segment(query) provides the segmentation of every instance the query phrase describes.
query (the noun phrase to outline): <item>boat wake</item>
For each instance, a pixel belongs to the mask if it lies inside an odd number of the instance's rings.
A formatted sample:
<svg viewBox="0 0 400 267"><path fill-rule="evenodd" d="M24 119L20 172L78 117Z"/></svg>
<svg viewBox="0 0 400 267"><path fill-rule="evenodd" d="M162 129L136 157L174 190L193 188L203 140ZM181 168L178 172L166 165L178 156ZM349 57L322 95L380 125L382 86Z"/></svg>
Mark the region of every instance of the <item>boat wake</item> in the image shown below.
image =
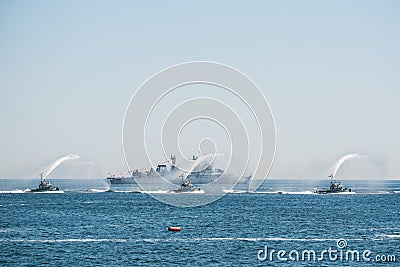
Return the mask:
<svg viewBox="0 0 400 267"><path fill-rule="evenodd" d="M19 194L23 193L21 194L25 193L26 190L15 189L15 190L4 191L0 191L0 194ZM29 190L28 188L27 190Z"/></svg>
<svg viewBox="0 0 400 267"><path fill-rule="evenodd" d="M86 193L93 193L91 194L98 193L141 193L143 192L137 189L101 189L91 188L93 189L85 190L80 190L75 192Z"/></svg>
<svg viewBox="0 0 400 267"><path fill-rule="evenodd" d="M248 193L252 193L250 192L245 190L241 190L227 189L223 189L223 193L224 192L228 194L239 194Z"/></svg>
<svg viewBox="0 0 400 267"><path fill-rule="evenodd" d="M140 191L140 193L147 194L203 194L206 192L203 190L199 190L183 192L175 192L172 190L157 190L155 191Z"/></svg>
<svg viewBox="0 0 400 267"><path fill-rule="evenodd" d="M335 194L346 195L354 195L357 193L355 192L351 191L353 192L340 192Z"/></svg>
<svg viewBox="0 0 400 267"><path fill-rule="evenodd" d="M140 191L140 193L147 194L171 194L171 191L169 190L156 190L154 191Z"/></svg>
<svg viewBox="0 0 400 267"><path fill-rule="evenodd" d="M33 192L30 190L26 190L25 193L40 194L63 194L66 192L62 190L52 191L41 191Z"/></svg>
<svg viewBox="0 0 400 267"><path fill-rule="evenodd" d="M138 190L123 190L119 189L121 190L109 190L109 192L122 193L142 193L142 191Z"/></svg>
<svg viewBox="0 0 400 267"><path fill-rule="evenodd" d="M29 189L22 190L20 189L13 189L15 190L4 191L0 191L0 194L22 194L26 193L45 194L57 194L64 193L64 191L63 190L55 191L49 191L37 192L33 192Z"/></svg>
<svg viewBox="0 0 400 267"><path fill-rule="evenodd" d="M171 191L168 193L177 194L204 194L205 192L205 191L200 189L200 190L191 191L183 192L177 192Z"/></svg>
<svg viewBox="0 0 400 267"><path fill-rule="evenodd" d="M311 191L255 191L257 192L252 192L252 194L281 194L298 195L310 195L315 194Z"/></svg>
<svg viewBox="0 0 400 267"><path fill-rule="evenodd" d="M98 193L113 192L109 189L97 189L94 188L90 189L86 192L93 193Z"/></svg>
<svg viewBox="0 0 400 267"><path fill-rule="evenodd" d="M393 239L400 239L400 234L377 234L376 237L388 238Z"/></svg>
<svg viewBox="0 0 400 267"><path fill-rule="evenodd" d="M102 188L80 189L70 189L66 189L57 191L52 191L32 192L31 189L19 189L1 190L0 194L22 194L26 193L33 194L59 194L80 193L84 194L93 193L126 193L149 194L178 194L182 193L187 194L205 194L206 192L202 189L189 192L175 192L171 190L166 189L162 190L142 190L138 188L130 188L122 189L124 188L106 189ZM270 191L272 190L264 191L258 190L254 191L231 189L222 189L222 192L226 194L256 194L254 195L261 194L271 195L275 194L296 195L327 195L325 194L316 194L315 192L308 190L300 191L280 190ZM350 191L352 192L337 192L328 195L381 195L396 194L400 194L400 191L396 190L382 191L374 191L370 192L361 190L360 192Z"/></svg>

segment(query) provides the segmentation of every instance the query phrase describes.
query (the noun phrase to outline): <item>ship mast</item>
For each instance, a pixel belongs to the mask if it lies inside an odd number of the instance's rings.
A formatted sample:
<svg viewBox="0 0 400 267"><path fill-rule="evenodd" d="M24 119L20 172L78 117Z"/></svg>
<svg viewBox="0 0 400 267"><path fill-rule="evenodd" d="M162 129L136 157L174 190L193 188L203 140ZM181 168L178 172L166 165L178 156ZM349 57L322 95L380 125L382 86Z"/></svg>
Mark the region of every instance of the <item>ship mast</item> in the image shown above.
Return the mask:
<svg viewBox="0 0 400 267"><path fill-rule="evenodd" d="M327 177L330 177L331 179L331 183L330 181L331 185L332 185L334 181L334 175L333 173Z"/></svg>
<svg viewBox="0 0 400 267"><path fill-rule="evenodd" d="M172 165L171 163L171 169L174 169L175 168L176 160L176 156L175 155L171 155L170 157Z"/></svg>

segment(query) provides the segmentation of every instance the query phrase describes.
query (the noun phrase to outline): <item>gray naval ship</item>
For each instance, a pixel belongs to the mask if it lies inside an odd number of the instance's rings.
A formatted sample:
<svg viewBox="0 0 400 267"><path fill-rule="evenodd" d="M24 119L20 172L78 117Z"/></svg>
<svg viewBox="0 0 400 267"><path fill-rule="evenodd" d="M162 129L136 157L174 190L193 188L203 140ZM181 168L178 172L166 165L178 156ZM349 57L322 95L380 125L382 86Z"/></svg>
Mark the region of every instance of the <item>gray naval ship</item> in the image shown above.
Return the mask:
<svg viewBox="0 0 400 267"><path fill-rule="evenodd" d="M313 193L320 194L326 194L337 193L348 192L352 192L350 188L344 188L342 184L334 179L334 173L327 177L330 177L331 179L330 183L330 187L329 189L317 190Z"/></svg>
<svg viewBox="0 0 400 267"><path fill-rule="evenodd" d="M164 163L157 165L156 169L152 168L148 170L142 170L136 169L125 174L114 175L110 173L108 173L107 181L113 185L137 185L137 181L145 183L155 184L159 182L159 176L168 177L169 182L175 183L179 182L178 174L179 170L175 165L176 161L176 157L171 155L171 166L169 167Z"/></svg>
<svg viewBox="0 0 400 267"><path fill-rule="evenodd" d="M180 184L180 176L181 172L177 166L176 168L176 156L171 155L170 160L171 163L169 167L166 163L158 164L155 170L152 168L143 171L138 169L131 171L124 175L113 175L110 173L108 173L107 181L113 185L137 185L137 181L140 183L158 183L159 176L165 177L169 181L176 184ZM198 185L203 185L211 183L218 179L225 171L222 169L214 168L212 164L199 171L192 171L187 175L186 179L191 181L191 183ZM240 178L238 184L248 184L251 179L252 175L248 174ZM192 160L195 161L199 158L193 156Z"/></svg>

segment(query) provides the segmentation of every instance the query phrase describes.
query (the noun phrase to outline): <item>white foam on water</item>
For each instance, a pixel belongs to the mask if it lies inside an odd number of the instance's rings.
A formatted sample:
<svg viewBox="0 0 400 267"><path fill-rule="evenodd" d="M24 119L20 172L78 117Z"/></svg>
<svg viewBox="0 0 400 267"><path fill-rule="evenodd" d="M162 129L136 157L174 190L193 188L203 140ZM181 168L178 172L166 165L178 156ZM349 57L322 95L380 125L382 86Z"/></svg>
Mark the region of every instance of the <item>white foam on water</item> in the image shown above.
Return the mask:
<svg viewBox="0 0 400 267"><path fill-rule="evenodd" d="M203 190L197 190L196 191L184 192L179 193L181 194L203 194L206 192Z"/></svg>
<svg viewBox="0 0 400 267"><path fill-rule="evenodd" d="M378 191L377 194L390 194L390 192L386 191Z"/></svg>
<svg viewBox="0 0 400 267"><path fill-rule="evenodd" d="M140 191L141 193L152 194L169 194L173 193L173 191L167 190L158 190L154 191Z"/></svg>
<svg viewBox="0 0 400 267"><path fill-rule="evenodd" d="M143 192L139 190L135 190L131 189L133 190L110 190L111 192L122 193L139 193Z"/></svg>
<svg viewBox="0 0 400 267"><path fill-rule="evenodd" d="M258 191L254 192L251 193L255 194L284 194L301 195L308 195L315 194L311 191L279 191L272 191L274 192L268 191Z"/></svg>
<svg viewBox="0 0 400 267"><path fill-rule="evenodd" d="M236 239L238 238L228 237L204 237L200 238L188 238L183 240L198 241L231 241Z"/></svg>
<svg viewBox="0 0 400 267"><path fill-rule="evenodd" d="M354 195L357 193L355 192L339 192L337 193L333 193L333 194L346 195ZM328 194L331 195L332 195L332 194Z"/></svg>
<svg viewBox="0 0 400 267"><path fill-rule="evenodd" d="M245 190L241 190L227 189L223 189L223 192L230 194L238 194L249 193L249 192Z"/></svg>
<svg viewBox="0 0 400 267"><path fill-rule="evenodd" d="M66 193L62 190L57 190L59 191L48 191L36 192L32 192L28 191L25 193L29 193L27 192L34 194L62 194Z"/></svg>
<svg viewBox="0 0 400 267"><path fill-rule="evenodd" d="M101 193L108 192L111 190L107 189L89 189L88 191L92 193Z"/></svg>
<svg viewBox="0 0 400 267"><path fill-rule="evenodd" d="M94 201L85 201L81 203L85 204L93 204L97 202Z"/></svg>
<svg viewBox="0 0 400 267"><path fill-rule="evenodd" d="M270 191L254 191L256 192L251 192L251 194L278 194L279 191L272 192Z"/></svg>
<svg viewBox="0 0 400 267"><path fill-rule="evenodd" d="M25 193L25 191L18 189L14 189L16 190L4 191L0 191L0 194L18 194Z"/></svg>

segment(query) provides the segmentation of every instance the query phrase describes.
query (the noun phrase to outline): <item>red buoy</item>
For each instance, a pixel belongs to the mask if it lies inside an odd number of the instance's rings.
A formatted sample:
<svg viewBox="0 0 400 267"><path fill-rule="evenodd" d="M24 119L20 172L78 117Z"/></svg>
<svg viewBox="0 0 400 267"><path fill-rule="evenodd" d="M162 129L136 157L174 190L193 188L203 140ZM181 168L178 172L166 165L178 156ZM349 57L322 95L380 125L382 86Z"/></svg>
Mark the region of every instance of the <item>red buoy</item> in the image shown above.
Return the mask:
<svg viewBox="0 0 400 267"><path fill-rule="evenodd" d="M181 227L177 227L169 226L168 229L168 231L176 231L174 232L178 231L181 231L182 230Z"/></svg>

